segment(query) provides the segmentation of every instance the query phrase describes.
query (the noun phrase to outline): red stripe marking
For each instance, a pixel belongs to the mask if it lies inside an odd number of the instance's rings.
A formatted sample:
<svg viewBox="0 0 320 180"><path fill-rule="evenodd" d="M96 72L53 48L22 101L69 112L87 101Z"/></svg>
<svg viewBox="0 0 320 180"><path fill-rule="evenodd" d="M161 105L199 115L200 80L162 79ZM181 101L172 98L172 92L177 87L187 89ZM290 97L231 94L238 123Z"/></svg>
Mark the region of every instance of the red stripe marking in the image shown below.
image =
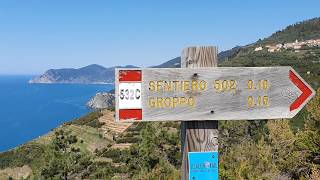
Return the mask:
<svg viewBox="0 0 320 180"><path fill-rule="evenodd" d="M308 97L312 94L312 90L300 79L297 76L294 72L290 70L289 75L289 76L291 80L302 92L302 94L292 103L290 107L290 111L292 111L300 107Z"/></svg>
<svg viewBox="0 0 320 180"><path fill-rule="evenodd" d="M119 119L122 120L130 120L128 119L135 120L142 120L142 109L120 109L119 112Z"/></svg>
<svg viewBox="0 0 320 180"><path fill-rule="evenodd" d="M141 81L142 79L142 75L141 70L119 70L119 81Z"/></svg>

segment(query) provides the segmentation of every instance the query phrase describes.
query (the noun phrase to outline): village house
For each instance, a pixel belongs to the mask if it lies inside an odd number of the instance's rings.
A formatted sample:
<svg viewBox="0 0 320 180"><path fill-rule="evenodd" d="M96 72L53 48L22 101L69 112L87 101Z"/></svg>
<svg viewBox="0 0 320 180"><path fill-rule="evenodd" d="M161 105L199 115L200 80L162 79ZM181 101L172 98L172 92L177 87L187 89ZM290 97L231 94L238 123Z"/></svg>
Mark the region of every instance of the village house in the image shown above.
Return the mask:
<svg viewBox="0 0 320 180"><path fill-rule="evenodd" d="M260 46L254 49L256 50L253 51L260 51L264 49L262 48L264 47Z"/></svg>
<svg viewBox="0 0 320 180"><path fill-rule="evenodd" d="M283 46L283 44L278 44L275 46L279 49L281 49Z"/></svg>
<svg viewBox="0 0 320 180"><path fill-rule="evenodd" d="M296 49L301 49L302 47L302 45L294 45L293 49L298 50Z"/></svg>
<svg viewBox="0 0 320 180"><path fill-rule="evenodd" d="M307 40L306 42L307 46L313 46L311 45L316 44L316 40L310 39L312 40Z"/></svg>
<svg viewBox="0 0 320 180"><path fill-rule="evenodd" d="M285 43L284 45L284 49L293 49L294 45L294 43Z"/></svg>
<svg viewBox="0 0 320 180"><path fill-rule="evenodd" d="M277 52L281 50L282 48L287 49L292 49L296 51L294 52L301 52L299 51L302 47L309 46L307 47L312 47L319 46L320 48L320 39L309 39L311 40L301 41L295 40L295 42L281 44L271 45L267 45L264 47L268 49L268 52ZM261 46L257 47L256 47L254 51L259 51L263 50L263 47Z"/></svg>
<svg viewBox="0 0 320 180"><path fill-rule="evenodd" d="M276 52L280 50L281 49L279 49L275 46L269 46L268 52Z"/></svg>

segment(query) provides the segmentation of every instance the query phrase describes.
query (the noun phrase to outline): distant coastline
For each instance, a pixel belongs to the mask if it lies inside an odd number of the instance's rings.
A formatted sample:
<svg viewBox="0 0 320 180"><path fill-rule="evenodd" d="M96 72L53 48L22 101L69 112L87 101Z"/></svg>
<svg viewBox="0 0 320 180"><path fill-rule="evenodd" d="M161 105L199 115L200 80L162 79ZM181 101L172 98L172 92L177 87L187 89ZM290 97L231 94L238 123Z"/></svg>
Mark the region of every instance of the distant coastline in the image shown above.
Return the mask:
<svg viewBox="0 0 320 180"><path fill-rule="evenodd" d="M30 80L29 79L29 83L35 83L58 84L113 84L114 82L114 78L115 68L136 68L136 66L129 65L125 66L119 66L106 68L100 65L95 64L91 64L91 65L76 69L72 68L54 69L47 70L45 73Z"/></svg>
<svg viewBox="0 0 320 180"><path fill-rule="evenodd" d="M113 89L115 85L107 84L86 84L50 83L42 83L28 84L28 82L33 76L28 75L28 76L17 75L2 76L0 74L0 98L2 102L0 113L1 117L0 122L1 126L0 137L0 152L6 151L47 133L52 129L70 120L85 115L93 110L86 106L86 103L99 92L107 92Z"/></svg>
<svg viewBox="0 0 320 180"><path fill-rule="evenodd" d="M136 66L130 65L109 67L107 68L100 65L94 64L93 64L77 69L72 68L52 69L48 70L43 74L35 77L29 80L29 84L101 84L112 85L114 84L115 68L139 68ZM180 57L175 57L177 58L172 59L161 64L156 66L152 66L152 68L180 68Z"/></svg>

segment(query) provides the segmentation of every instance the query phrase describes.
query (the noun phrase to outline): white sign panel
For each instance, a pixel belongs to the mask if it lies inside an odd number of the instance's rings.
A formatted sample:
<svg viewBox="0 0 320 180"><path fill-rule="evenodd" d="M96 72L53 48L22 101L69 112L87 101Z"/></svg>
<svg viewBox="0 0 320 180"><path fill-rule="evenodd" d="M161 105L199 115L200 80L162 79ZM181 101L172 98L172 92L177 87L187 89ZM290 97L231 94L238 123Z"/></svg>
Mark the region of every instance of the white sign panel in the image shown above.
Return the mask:
<svg viewBox="0 0 320 180"><path fill-rule="evenodd" d="M119 83L118 94L119 94L118 98L119 106L117 106L121 109L140 109L142 108L141 95L141 83Z"/></svg>

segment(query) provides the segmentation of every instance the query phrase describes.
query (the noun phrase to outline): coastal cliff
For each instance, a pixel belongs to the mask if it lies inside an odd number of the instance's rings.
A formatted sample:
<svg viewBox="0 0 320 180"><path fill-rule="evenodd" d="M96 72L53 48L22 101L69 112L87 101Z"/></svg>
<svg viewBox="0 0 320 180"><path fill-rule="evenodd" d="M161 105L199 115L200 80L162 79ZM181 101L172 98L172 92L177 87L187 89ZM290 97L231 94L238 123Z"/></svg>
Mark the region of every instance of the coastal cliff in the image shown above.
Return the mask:
<svg viewBox="0 0 320 180"><path fill-rule="evenodd" d="M97 109L113 108L115 105L115 98L114 94L108 93L97 93L94 97L89 100L86 105L89 107L89 108L99 110Z"/></svg>

